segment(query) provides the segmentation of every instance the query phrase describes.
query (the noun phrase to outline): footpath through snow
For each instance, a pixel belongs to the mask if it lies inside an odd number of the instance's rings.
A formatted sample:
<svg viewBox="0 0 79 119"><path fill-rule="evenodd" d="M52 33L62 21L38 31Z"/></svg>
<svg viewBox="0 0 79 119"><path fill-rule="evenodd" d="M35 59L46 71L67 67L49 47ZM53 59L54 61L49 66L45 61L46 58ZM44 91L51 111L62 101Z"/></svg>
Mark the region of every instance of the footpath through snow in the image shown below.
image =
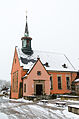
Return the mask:
<svg viewBox="0 0 79 119"><path fill-rule="evenodd" d="M79 119L79 115L71 113L72 112L68 112L68 105L71 105L75 104L79 105L79 102L77 101L63 101L66 102L66 106L58 106L57 107L56 102L60 101L61 103L61 100L59 99L52 100L48 100L48 103L45 104L39 101L40 102L34 102L22 99L15 100L11 99L10 99L3 97L4 98L0 99L0 119Z"/></svg>

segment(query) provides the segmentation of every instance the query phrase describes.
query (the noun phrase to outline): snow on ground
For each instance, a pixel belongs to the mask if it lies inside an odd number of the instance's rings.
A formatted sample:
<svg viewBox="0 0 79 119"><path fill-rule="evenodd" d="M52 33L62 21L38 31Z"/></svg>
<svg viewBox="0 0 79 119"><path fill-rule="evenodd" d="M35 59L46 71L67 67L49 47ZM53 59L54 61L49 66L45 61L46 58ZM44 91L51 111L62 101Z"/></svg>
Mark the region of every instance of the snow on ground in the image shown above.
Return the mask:
<svg viewBox="0 0 79 119"><path fill-rule="evenodd" d="M0 113L0 119L8 119L8 116L6 114L2 113Z"/></svg>
<svg viewBox="0 0 79 119"><path fill-rule="evenodd" d="M64 100L67 102L77 103L79 106L79 101L69 100Z"/></svg>
<svg viewBox="0 0 79 119"><path fill-rule="evenodd" d="M73 119L79 119L79 115L71 113L72 112L68 112L68 108L66 108L63 112L63 113L67 118L68 119L68 118Z"/></svg>
<svg viewBox="0 0 79 119"><path fill-rule="evenodd" d="M52 100L48 100L48 103L42 103L41 101L37 102L34 102L22 99L14 100L15 99L10 99L3 97L2 99L0 96L0 119L79 119L79 115L71 113L72 112L68 112L68 105L72 105L76 103L77 104L79 105L79 102L77 101L64 101L66 102L66 106L58 106L57 107L56 102L61 102L61 100L59 99Z"/></svg>
<svg viewBox="0 0 79 119"><path fill-rule="evenodd" d="M21 102L30 103L34 101L25 100L24 98L16 99L10 99L7 97L5 97L1 98L7 100L8 99L10 101L19 102L23 103Z"/></svg>

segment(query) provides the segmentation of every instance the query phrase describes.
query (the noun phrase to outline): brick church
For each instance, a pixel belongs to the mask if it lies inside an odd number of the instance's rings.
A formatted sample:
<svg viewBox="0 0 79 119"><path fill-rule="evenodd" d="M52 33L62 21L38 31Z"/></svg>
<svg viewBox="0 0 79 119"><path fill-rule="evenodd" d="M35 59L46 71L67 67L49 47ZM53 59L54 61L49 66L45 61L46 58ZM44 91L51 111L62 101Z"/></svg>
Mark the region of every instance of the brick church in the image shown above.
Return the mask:
<svg viewBox="0 0 79 119"><path fill-rule="evenodd" d="M64 94L71 93L71 84L75 79L77 75L77 71L71 63L69 59L63 54L51 52L44 52L40 51L32 50L31 43L32 39L29 35L27 20L27 15L26 18L26 23L24 36L21 39L22 44L22 48L20 48L16 46L15 49L13 61L11 72L11 98L15 98L17 99L21 97L24 97L36 95L42 95L59 94Z"/></svg>

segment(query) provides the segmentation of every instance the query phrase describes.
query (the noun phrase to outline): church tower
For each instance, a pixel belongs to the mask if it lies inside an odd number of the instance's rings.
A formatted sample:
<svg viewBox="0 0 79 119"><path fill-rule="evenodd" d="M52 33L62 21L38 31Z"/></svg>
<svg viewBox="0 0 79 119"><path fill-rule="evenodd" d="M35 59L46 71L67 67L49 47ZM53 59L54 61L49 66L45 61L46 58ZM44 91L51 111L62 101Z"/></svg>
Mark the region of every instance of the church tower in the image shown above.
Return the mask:
<svg viewBox="0 0 79 119"><path fill-rule="evenodd" d="M33 51L31 47L31 42L32 38L30 37L29 36L28 26L27 21L27 15L26 18L26 23L25 30L24 37L21 38L22 42L22 52L28 55L30 55L34 52Z"/></svg>

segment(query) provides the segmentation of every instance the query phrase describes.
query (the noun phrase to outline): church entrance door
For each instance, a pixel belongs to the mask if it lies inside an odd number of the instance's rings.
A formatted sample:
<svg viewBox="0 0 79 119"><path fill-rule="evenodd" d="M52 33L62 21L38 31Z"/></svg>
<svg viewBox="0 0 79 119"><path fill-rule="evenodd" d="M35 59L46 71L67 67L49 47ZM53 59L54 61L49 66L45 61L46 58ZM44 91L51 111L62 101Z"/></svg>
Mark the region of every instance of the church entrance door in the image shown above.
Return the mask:
<svg viewBox="0 0 79 119"><path fill-rule="evenodd" d="M41 84L36 84L36 95L42 95L43 93L43 85Z"/></svg>

